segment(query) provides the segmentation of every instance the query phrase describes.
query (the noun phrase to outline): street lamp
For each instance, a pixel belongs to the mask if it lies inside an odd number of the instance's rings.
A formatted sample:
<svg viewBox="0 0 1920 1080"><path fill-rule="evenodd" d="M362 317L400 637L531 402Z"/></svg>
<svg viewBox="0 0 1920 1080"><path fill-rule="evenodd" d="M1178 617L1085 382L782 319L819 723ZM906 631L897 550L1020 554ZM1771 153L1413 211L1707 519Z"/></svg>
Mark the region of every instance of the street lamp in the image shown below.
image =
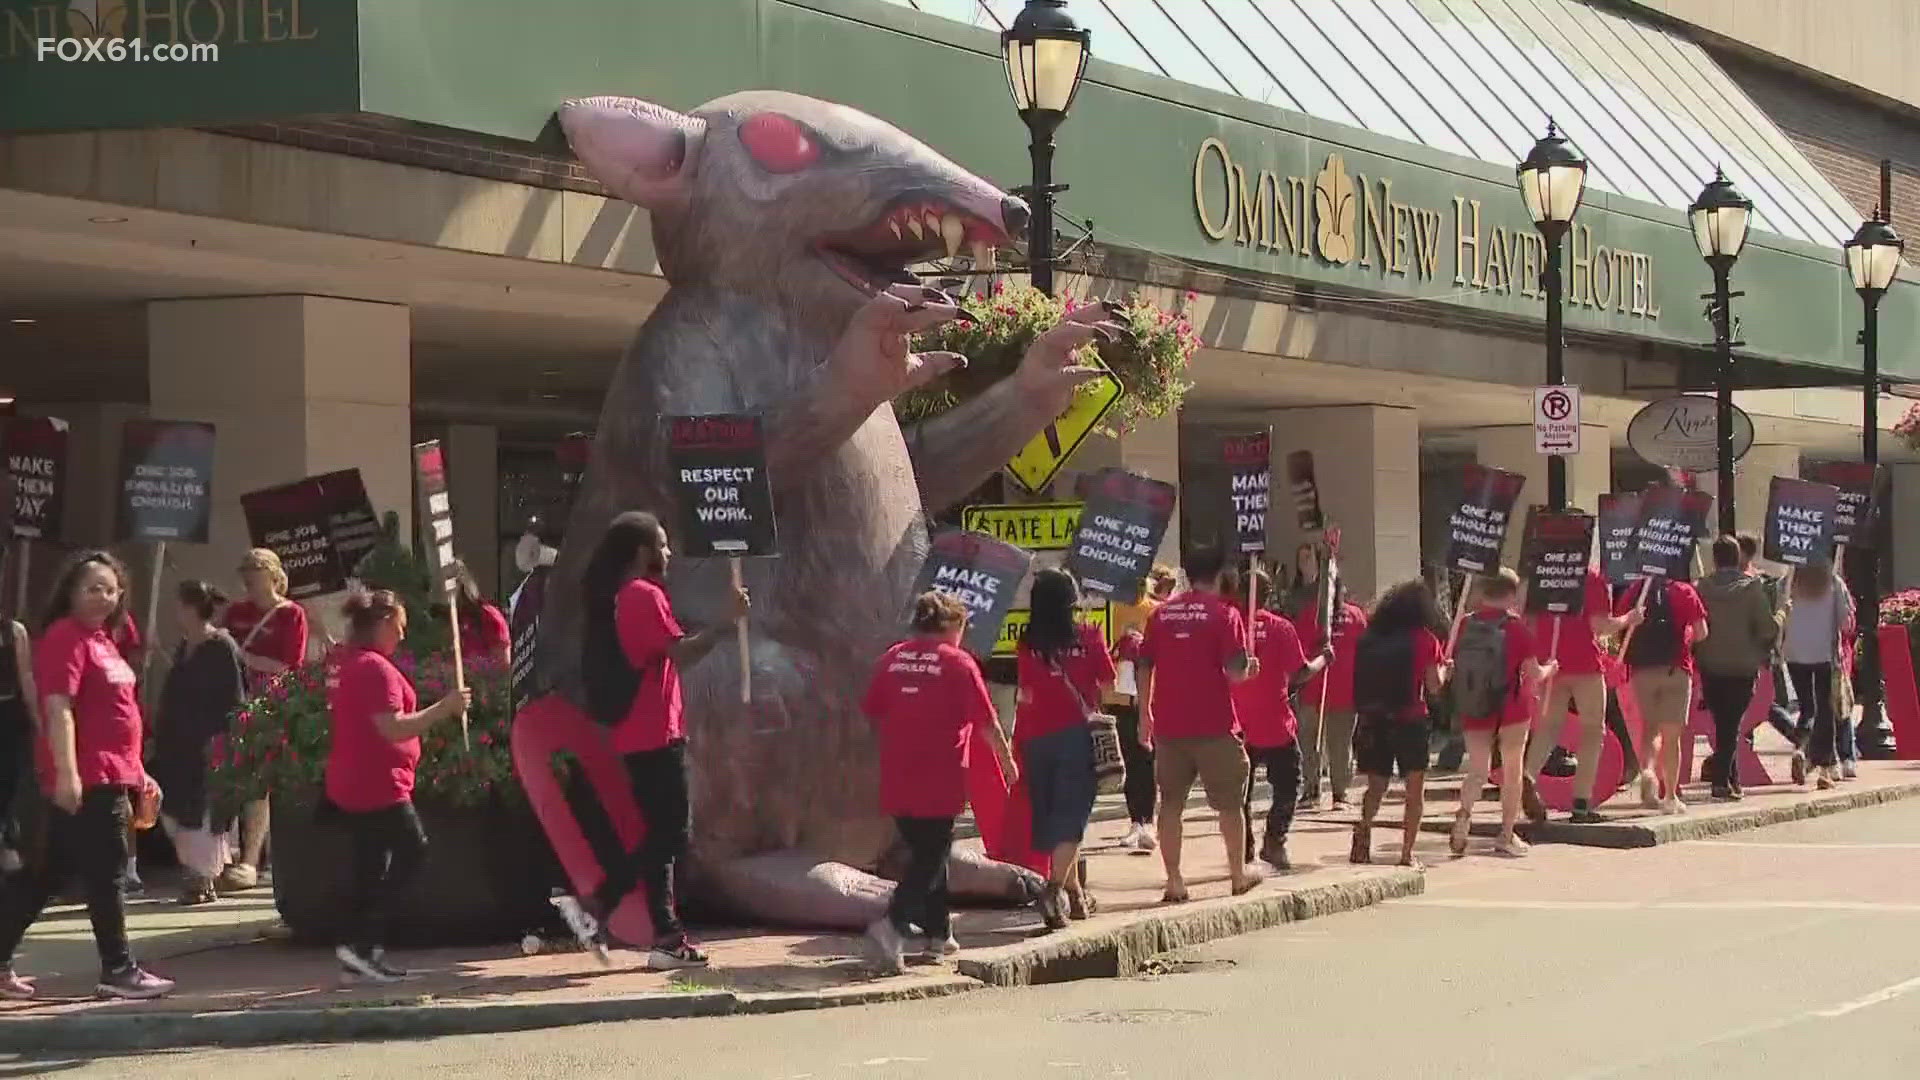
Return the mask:
<svg viewBox="0 0 1920 1080"><path fill-rule="evenodd" d="M1719 531L1729 536L1736 531L1733 441L1733 352L1731 299L1738 294L1730 292L1730 273L1747 237L1753 204L1716 168L1716 174L1689 208L1689 217L1698 250L1711 269L1714 277L1713 312L1716 358L1716 449Z"/></svg>
<svg viewBox="0 0 1920 1080"><path fill-rule="evenodd" d="M1009 85L1017 111L1030 132L1031 175L1028 262L1033 285L1051 296L1053 290L1053 196L1067 188L1052 184L1053 134L1070 110L1082 78L1089 52L1090 32L1079 28L1065 10L1065 0L1030 0L1000 39Z"/></svg>
<svg viewBox="0 0 1920 1080"><path fill-rule="evenodd" d="M1878 354L1878 307L1897 272L1904 243L1887 221L1883 205L1844 246L1848 270L1864 307L1864 324L1861 338L1864 354L1863 416L1862 448L1876 498L1879 492L1878 401L1880 390ZM1884 723L1881 654L1877 630L1880 601L1879 548L1875 544L1859 607L1863 628L1864 691L1861 696L1862 716L1858 737L1863 744L1870 735L1880 739ZM1887 508L1879 507L1876 515L1885 516Z"/></svg>
<svg viewBox="0 0 1920 1080"><path fill-rule="evenodd" d="M1550 119L1548 130L1516 168L1518 186L1529 215L1543 238L1546 256L1540 282L1547 299L1546 327L1547 341L1547 384L1565 385L1564 369L1562 243L1581 202L1587 166ZM1548 509L1563 512L1567 505L1565 456L1553 455L1548 458Z"/></svg>

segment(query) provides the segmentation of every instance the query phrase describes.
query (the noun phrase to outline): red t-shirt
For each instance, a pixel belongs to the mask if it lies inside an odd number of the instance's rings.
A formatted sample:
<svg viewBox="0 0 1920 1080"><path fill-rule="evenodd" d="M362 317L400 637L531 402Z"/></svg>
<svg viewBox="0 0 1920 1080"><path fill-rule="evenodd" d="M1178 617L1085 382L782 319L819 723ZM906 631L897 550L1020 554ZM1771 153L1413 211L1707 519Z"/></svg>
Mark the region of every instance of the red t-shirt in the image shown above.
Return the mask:
<svg viewBox="0 0 1920 1080"><path fill-rule="evenodd" d="M1695 588L1689 583L1678 581L1666 581L1667 597L1672 620L1681 643L1678 656L1667 663L1629 665L1630 669L1637 670L1647 667L1673 667L1691 674L1695 671L1692 650L1692 627L1707 618L1707 611ZM1615 607L1615 614L1623 615L1633 608L1647 580L1643 578L1624 589Z"/></svg>
<svg viewBox="0 0 1920 1080"><path fill-rule="evenodd" d="M863 700L862 710L876 727L880 776L879 798L881 811L891 816L935 818L957 816L967 805L966 777L972 728L995 724L995 710L979 667L969 655L954 645L914 638L893 645L879 660Z"/></svg>
<svg viewBox="0 0 1920 1080"><path fill-rule="evenodd" d="M1505 620L1505 642L1504 649L1507 667L1507 695L1499 717L1461 717L1463 723L1502 726L1527 723L1532 717L1532 697L1525 692L1524 667L1529 660L1537 659L1537 648L1535 640L1525 621L1518 617L1508 617L1508 613L1499 608L1481 606L1468 618L1477 620L1500 619Z"/></svg>
<svg viewBox="0 0 1920 1080"><path fill-rule="evenodd" d="M685 737L681 685L678 670L669 650L686 635L673 614L666 592L657 582L638 577L622 587L615 600L615 622L618 640L629 664L642 676L627 716L612 731L613 748L622 755L660 749Z"/></svg>
<svg viewBox="0 0 1920 1080"><path fill-rule="evenodd" d="M1153 665L1152 709L1155 737L1179 738L1227 735L1239 730L1226 663L1246 650L1245 624L1236 606L1214 593L1187 591L1162 604L1149 619L1141 647L1141 659Z"/></svg>
<svg viewBox="0 0 1920 1080"><path fill-rule="evenodd" d="M230 604L226 610L223 621L228 632L246 653L297 668L304 662L308 644L309 629L307 614L300 604L290 601L266 612L251 600L243 598ZM266 685L273 676L248 668L247 673L249 686L258 689Z"/></svg>
<svg viewBox="0 0 1920 1080"><path fill-rule="evenodd" d="M1111 685L1118 676L1099 627L1084 624L1079 627L1079 643L1056 657L1057 670L1025 645L1017 650L1018 691L1015 736L1021 743L1084 723L1087 710L1098 708L1100 684ZM1067 684L1069 679L1081 697L1077 700Z"/></svg>
<svg viewBox="0 0 1920 1080"><path fill-rule="evenodd" d="M1411 699L1399 718L1402 722L1416 722L1424 720L1428 716L1427 693L1428 674L1440 663L1446 648L1440 638L1430 630L1423 627L1414 631L1412 644Z"/></svg>
<svg viewBox="0 0 1920 1080"><path fill-rule="evenodd" d="M1331 683L1325 686L1325 706L1330 711L1350 711L1353 707L1353 688L1355 647L1368 622L1366 612L1358 605L1347 603L1342 605L1334 624L1334 656L1328 668L1310 679L1301 690L1301 701L1319 708L1324 684L1331 677ZM1307 604L1293 619L1303 651L1310 655L1318 655L1325 644L1315 605Z"/></svg>
<svg viewBox="0 0 1920 1080"><path fill-rule="evenodd" d="M89 629L70 616L53 623L42 636L34 651L34 677L43 710L47 696L57 695L69 698L74 716L75 759L82 789L106 785L137 786L146 774L140 759L144 731L135 672L104 629ZM36 766L42 789L50 795L55 787L54 765L50 743L42 730L36 741Z"/></svg>
<svg viewBox="0 0 1920 1080"><path fill-rule="evenodd" d="M478 605L464 605L460 607L460 643L464 659L501 657L505 655L510 641L508 621L496 606L483 602Z"/></svg>
<svg viewBox="0 0 1920 1080"><path fill-rule="evenodd" d="M1245 733L1248 745L1261 748L1284 747L1296 740L1298 723L1288 693L1289 680L1308 662L1299 642L1298 632L1289 620L1275 613L1263 610L1256 613L1254 621L1254 654L1260 665L1256 677L1232 686L1231 692L1237 716Z"/></svg>
<svg viewBox="0 0 1920 1080"><path fill-rule="evenodd" d="M144 642L141 632L131 612L125 612L119 626L111 634L112 642L125 660L129 663L135 662Z"/></svg>
<svg viewBox="0 0 1920 1080"><path fill-rule="evenodd" d="M1598 571L1590 568L1585 579L1583 607L1579 614L1563 616L1542 613L1534 616L1530 627L1535 641L1543 655L1551 648L1560 664L1559 675L1588 675L1601 673L1602 656L1598 641L1591 629L1591 619L1609 613L1612 603L1605 577ZM1556 621L1559 625L1556 648L1554 633Z"/></svg>
<svg viewBox="0 0 1920 1080"><path fill-rule="evenodd" d="M329 665L328 684L331 742L325 775L325 795L340 809L354 813L379 810L408 800L414 787L416 767L422 752L418 736L395 743L378 730L373 718L388 713L403 715L418 711L415 689L385 655L366 647L349 647L339 654L337 664Z"/></svg>

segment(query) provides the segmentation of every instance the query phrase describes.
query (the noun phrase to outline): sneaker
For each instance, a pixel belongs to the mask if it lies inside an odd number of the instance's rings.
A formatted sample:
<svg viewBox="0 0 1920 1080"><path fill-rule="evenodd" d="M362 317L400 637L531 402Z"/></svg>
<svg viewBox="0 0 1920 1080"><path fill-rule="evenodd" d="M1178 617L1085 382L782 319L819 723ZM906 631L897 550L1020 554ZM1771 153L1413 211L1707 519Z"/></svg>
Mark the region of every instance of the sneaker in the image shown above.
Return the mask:
<svg viewBox="0 0 1920 1080"><path fill-rule="evenodd" d="M23 867L23 861L18 851L10 847L0 846L0 874L10 874L19 872Z"/></svg>
<svg viewBox="0 0 1920 1080"><path fill-rule="evenodd" d="M955 956L960 950L960 945L950 931L944 938L936 938L929 936L923 938L921 954L930 961Z"/></svg>
<svg viewBox="0 0 1920 1080"><path fill-rule="evenodd" d="M1804 786L1808 780L1808 762L1804 751L1796 750L1791 757L1791 779L1793 784L1797 786Z"/></svg>
<svg viewBox="0 0 1920 1080"><path fill-rule="evenodd" d="M1607 820L1584 801L1576 801L1570 816L1570 823L1580 825L1603 824Z"/></svg>
<svg viewBox="0 0 1920 1080"><path fill-rule="evenodd" d="M1649 809L1660 809L1664 806L1658 794L1658 783L1653 773L1649 770L1640 772L1636 782L1638 793L1643 806Z"/></svg>
<svg viewBox="0 0 1920 1080"><path fill-rule="evenodd" d="M217 878L215 883L218 888L231 892L243 891L255 888L258 884L258 871L253 866L243 863L234 863L226 867Z"/></svg>
<svg viewBox="0 0 1920 1080"><path fill-rule="evenodd" d="M1575 775L1578 769L1577 755L1557 745L1550 753L1542 771L1543 775L1559 778L1569 778Z"/></svg>
<svg viewBox="0 0 1920 1080"><path fill-rule="evenodd" d="M145 896L146 888L142 879L134 872L130 870L123 882L121 891L124 898L129 899L141 898Z"/></svg>
<svg viewBox="0 0 1920 1080"><path fill-rule="evenodd" d="M1131 845L1132 853L1141 855L1153 853L1157 848L1157 838L1152 826L1142 823L1138 828L1138 833Z"/></svg>
<svg viewBox="0 0 1920 1080"><path fill-rule="evenodd" d="M133 1000L144 1000L158 998L170 993L175 988L175 982L149 973L135 964L130 964L124 968L104 975L96 987L95 992L97 997Z"/></svg>
<svg viewBox="0 0 1920 1080"><path fill-rule="evenodd" d="M1539 795L1537 784L1532 777L1524 777L1523 781L1522 798L1522 809L1527 818L1535 824L1545 824L1548 820L1548 809Z"/></svg>
<svg viewBox="0 0 1920 1080"><path fill-rule="evenodd" d="M366 957L372 967L383 975L394 980L402 980L411 977L411 972L407 969L388 963L385 947L375 947L369 951Z"/></svg>
<svg viewBox="0 0 1920 1080"><path fill-rule="evenodd" d="M338 945L335 950L335 955L341 966L342 974L350 980L361 979L382 984L397 981L396 977L385 974L373 961L370 956L349 945Z"/></svg>
<svg viewBox="0 0 1920 1080"><path fill-rule="evenodd" d="M1352 811L1352 805L1351 801L1343 796L1336 796L1331 803L1331 810L1335 813L1343 813Z"/></svg>
<svg viewBox="0 0 1920 1080"><path fill-rule="evenodd" d="M1525 857L1530 852L1530 844L1516 836L1504 836L1496 840L1493 849L1497 855L1513 858Z"/></svg>
<svg viewBox="0 0 1920 1080"><path fill-rule="evenodd" d="M1728 793L1730 800L1735 801L1740 801L1744 799L1744 792L1743 787L1737 782L1729 784Z"/></svg>
<svg viewBox="0 0 1920 1080"><path fill-rule="evenodd" d="M0 970L0 999L9 1000L29 1000L35 996L36 988L34 980L17 975L10 966L2 966Z"/></svg>
<svg viewBox="0 0 1920 1080"><path fill-rule="evenodd" d="M1677 794L1669 796L1659 804L1658 808L1664 813L1670 815L1683 814L1687 812L1687 805Z"/></svg>
<svg viewBox="0 0 1920 1080"><path fill-rule="evenodd" d="M590 913L578 898L555 889L550 897L550 902L560 913L565 923L583 949L592 953L603 968L611 965L611 959L600 920Z"/></svg>
<svg viewBox="0 0 1920 1080"><path fill-rule="evenodd" d="M703 968L709 965L709 958L701 951L683 934L669 941L657 942L648 954L647 969L655 971L667 971ZM895 957L897 961L899 936L896 931L895 937L896 947Z"/></svg>
<svg viewBox="0 0 1920 1080"><path fill-rule="evenodd" d="M1731 788L1719 786L1715 786L1711 793L1711 800L1717 802L1727 802L1734 801L1734 796Z"/></svg>
<svg viewBox="0 0 1920 1080"><path fill-rule="evenodd" d="M1841 762L1841 779L1848 780L1857 779L1858 775L1857 766L1856 762L1849 760Z"/></svg>
<svg viewBox="0 0 1920 1080"><path fill-rule="evenodd" d="M1139 844L1142 828L1138 821L1129 824L1128 830L1119 842L1119 846L1126 849L1136 848Z"/></svg>
<svg viewBox="0 0 1920 1080"><path fill-rule="evenodd" d="M901 934L888 917L884 917L870 925L866 933L868 947L881 974L901 974L904 970L902 951L903 942Z"/></svg>
<svg viewBox="0 0 1920 1080"><path fill-rule="evenodd" d="M1261 847L1260 859L1279 871L1289 871L1291 867L1284 836L1272 835L1266 838Z"/></svg>

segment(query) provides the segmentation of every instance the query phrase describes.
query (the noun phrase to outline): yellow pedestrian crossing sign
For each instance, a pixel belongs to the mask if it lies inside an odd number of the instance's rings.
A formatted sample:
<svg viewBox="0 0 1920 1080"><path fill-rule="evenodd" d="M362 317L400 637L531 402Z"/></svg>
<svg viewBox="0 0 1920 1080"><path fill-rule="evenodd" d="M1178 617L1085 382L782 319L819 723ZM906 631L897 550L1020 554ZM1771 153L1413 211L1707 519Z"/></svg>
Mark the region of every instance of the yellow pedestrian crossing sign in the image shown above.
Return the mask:
<svg viewBox="0 0 1920 1080"><path fill-rule="evenodd" d="M1124 392L1117 379L1109 372L1080 385L1068 409L1028 443L1007 465L1008 471L1031 494L1041 494L1067 461L1098 426Z"/></svg>

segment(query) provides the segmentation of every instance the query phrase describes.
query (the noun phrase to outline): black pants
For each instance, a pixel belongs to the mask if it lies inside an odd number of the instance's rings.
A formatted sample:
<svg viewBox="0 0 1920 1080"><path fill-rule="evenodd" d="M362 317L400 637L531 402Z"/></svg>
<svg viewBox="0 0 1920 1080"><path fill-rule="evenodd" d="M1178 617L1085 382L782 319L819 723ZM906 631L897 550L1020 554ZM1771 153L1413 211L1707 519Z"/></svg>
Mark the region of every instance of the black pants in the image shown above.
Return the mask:
<svg viewBox="0 0 1920 1080"><path fill-rule="evenodd" d="M1623 776L1630 779L1638 775L1642 766L1637 756L1631 733L1628 728L1619 703L1620 696L1619 688L1614 688L1607 694L1606 727L1613 733L1620 745L1623 758Z"/></svg>
<svg viewBox="0 0 1920 1080"><path fill-rule="evenodd" d="M1800 704L1799 743L1805 751L1809 762L1816 767L1837 764L1839 746L1836 729L1832 696L1833 665L1829 663L1817 664L1790 663L1786 666Z"/></svg>
<svg viewBox="0 0 1920 1080"><path fill-rule="evenodd" d="M1139 715L1137 705L1118 705L1112 709L1117 719L1126 774L1124 796L1130 821L1148 826L1154 822L1157 800L1153 751L1141 745L1139 738Z"/></svg>
<svg viewBox="0 0 1920 1080"><path fill-rule="evenodd" d="M17 848L19 844L19 828L15 804L31 766L32 749L30 724L19 699L0 701L0 847Z"/></svg>
<svg viewBox="0 0 1920 1080"><path fill-rule="evenodd" d="M1246 823L1246 854L1250 859L1258 850L1254 845L1252 798L1255 779L1263 768L1270 788L1272 801L1266 818L1265 838L1268 843L1283 842L1290 829L1299 797L1302 780L1302 751L1297 741L1282 747L1247 747L1250 765L1243 819Z"/></svg>
<svg viewBox="0 0 1920 1080"><path fill-rule="evenodd" d="M126 788L100 785L84 791L78 812L70 815L47 802L41 809L39 835L28 846L29 868L8 880L0 904L0 965L10 964L28 928L36 921L51 898L76 874L82 880L103 974L122 970L134 963L127 938L122 890L129 856L128 838L131 807Z"/></svg>
<svg viewBox="0 0 1920 1080"><path fill-rule="evenodd" d="M333 820L348 833L351 841L352 887L345 939L341 942L363 952L385 945L386 928L399 896L424 865L428 846L426 834L412 802L403 802L392 806L365 812L332 811Z"/></svg>
<svg viewBox="0 0 1920 1080"><path fill-rule="evenodd" d="M1739 787L1736 751L1739 745L1742 719L1752 700L1757 674L1741 675L1703 674L1701 690L1706 706L1714 720L1715 732L1711 771L1716 791Z"/></svg>
<svg viewBox="0 0 1920 1080"><path fill-rule="evenodd" d="M895 817L896 826L910 853L909 863L896 888L889 906L888 917L902 935L912 934L914 925L935 941L943 939L951 932L948 883L948 861L953 841L954 818Z"/></svg>
<svg viewBox="0 0 1920 1080"><path fill-rule="evenodd" d="M676 742L660 749L627 754L623 760L643 821L644 834L640 843L623 857L605 868L608 873L594 896L601 914L609 915L638 884L645 887L647 906L658 942L671 942L685 933L676 911L674 874L675 862L686 852L690 835L690 806L684 742Z"/></svg>

